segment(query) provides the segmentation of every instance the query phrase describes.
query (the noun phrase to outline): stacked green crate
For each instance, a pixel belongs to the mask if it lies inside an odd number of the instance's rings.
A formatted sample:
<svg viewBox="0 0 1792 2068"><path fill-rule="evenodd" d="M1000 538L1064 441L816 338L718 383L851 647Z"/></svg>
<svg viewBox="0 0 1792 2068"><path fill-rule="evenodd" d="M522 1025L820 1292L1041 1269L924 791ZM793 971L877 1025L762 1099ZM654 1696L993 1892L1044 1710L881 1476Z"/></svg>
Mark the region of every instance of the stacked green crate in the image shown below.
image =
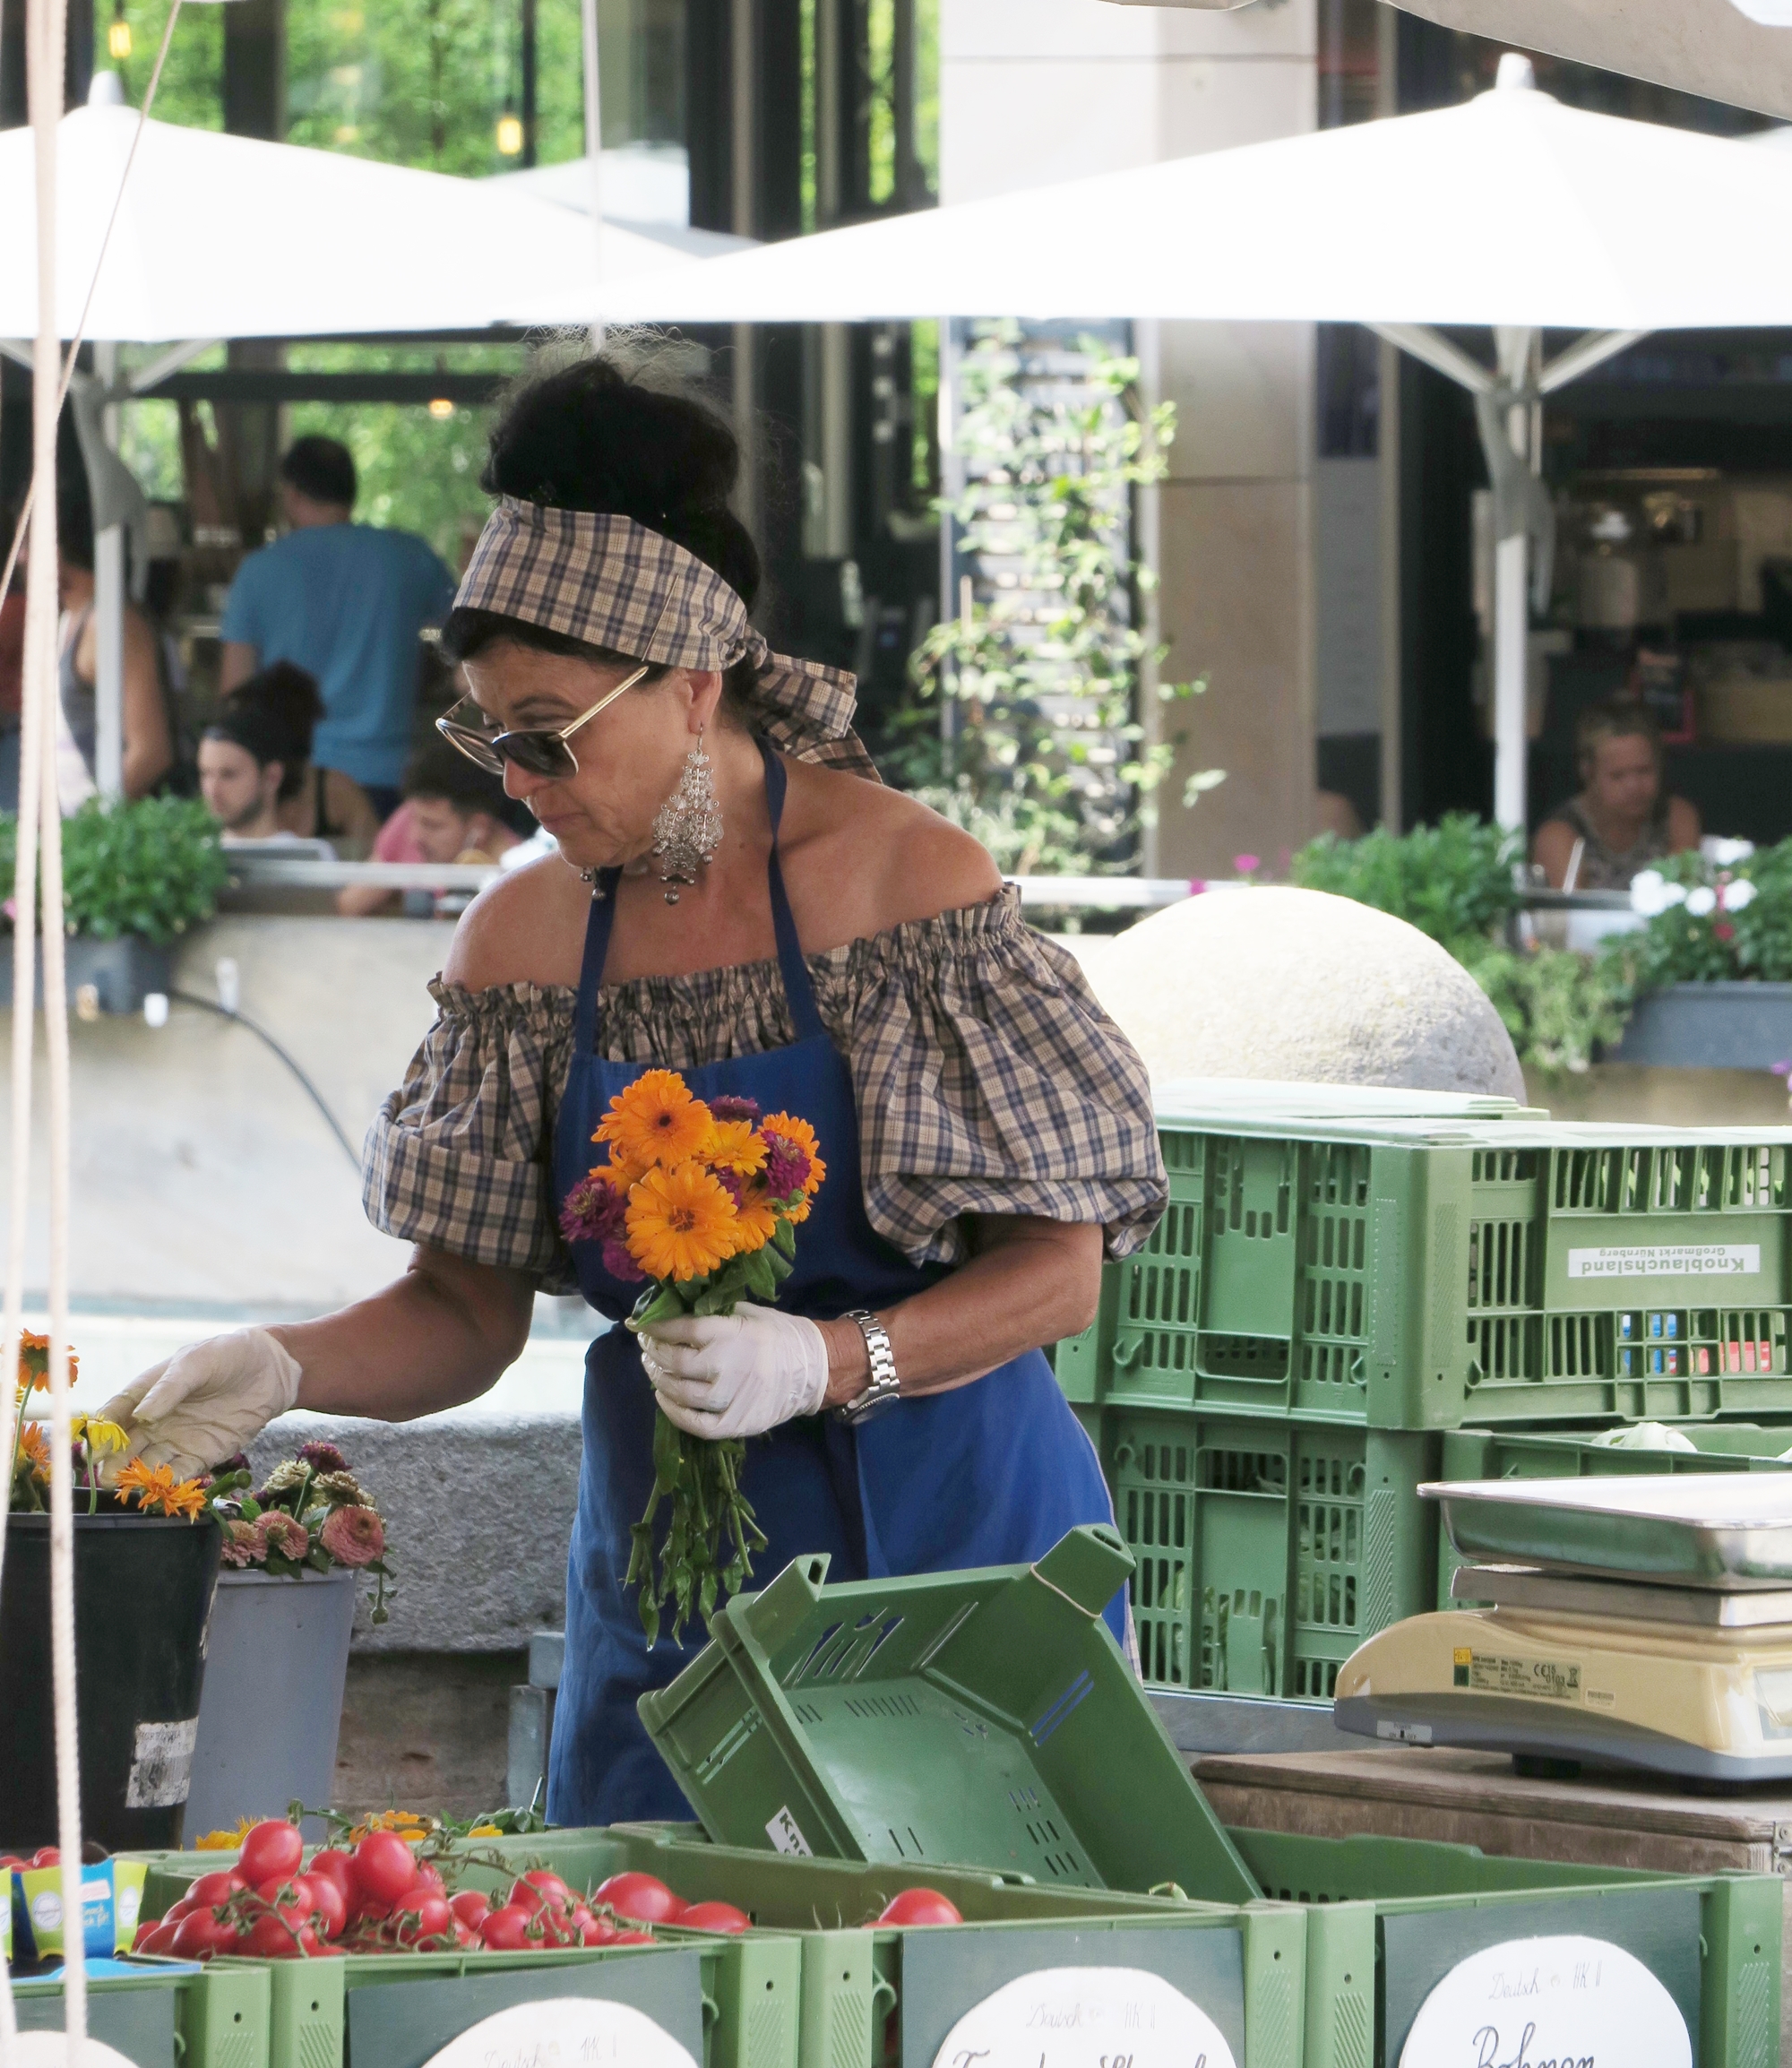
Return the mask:
<svg viewBox="0 0 1792 2068"><path fill-rule="evenodd" d="M126 1972L92 1973L88 1979L87 2028L90 2037L112 2047L139 2068L270 2068L271 1991L266 1969L167 1969L147 1966ZM61 1980L14 1978L11 1986L18 2029L22 2031L65 2030L64 1991Z"/></svg>
<svg viewBox="0 0 1792 2068"><path fill-rule="evenodd" d="M1792 1131L1605 1129L1507 1118L1297 1116L1215 1103L1203 1115L1191 1098L1159 1112L1171 1201L1144 1251L1106 1269L1098 1322L1056 1351L1058 1381L1098 1450L1123 1535L1139 1559L1133 1599L1147 1678L1167 1685L1328 1700L1341 1659L1385 1624L1434 1605L1437 1530L1416 1487L1440 1471L1442 1434L1462 1427L1792 1413Z"/></svg>

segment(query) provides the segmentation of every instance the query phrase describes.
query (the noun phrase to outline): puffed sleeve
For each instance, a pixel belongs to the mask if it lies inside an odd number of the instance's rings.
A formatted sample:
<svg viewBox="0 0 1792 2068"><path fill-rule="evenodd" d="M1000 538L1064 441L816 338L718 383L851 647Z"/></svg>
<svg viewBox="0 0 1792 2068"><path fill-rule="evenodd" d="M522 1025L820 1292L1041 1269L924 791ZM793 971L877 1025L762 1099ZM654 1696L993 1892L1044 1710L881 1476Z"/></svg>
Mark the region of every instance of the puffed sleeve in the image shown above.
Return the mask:
<svg viewBox="0 0 1792 2068"><path fill-rule="evenodd" d="M958 1217L974 1213L1011 1214L1102 1225L1108 1255L1128 1255L1145 1242L1168 1196L1147 1073L1137 1053L1097 1002L1073 957L1025 925L1012 885L993 900L854 944L830 972L852 995L823 1000L843 1017L861 1130L862 1178L872 1224L916 1261L959 1261L965 1247Z"/></svg>
<svg viewBox="0 0 1792 2068"><path fill-rule="evenodd" d="M436 980L430 988L439 1012L399 1088L388 1097L369 1132L364 1152L363 1204L372 1223L390 1235L487 1264L531 1272L549 1292L577 1289L571 1260L558 1230L551 1192L551 1150L554 1114L565 1077L572 1038L571 993L521 984L473 992Z"/></svg>

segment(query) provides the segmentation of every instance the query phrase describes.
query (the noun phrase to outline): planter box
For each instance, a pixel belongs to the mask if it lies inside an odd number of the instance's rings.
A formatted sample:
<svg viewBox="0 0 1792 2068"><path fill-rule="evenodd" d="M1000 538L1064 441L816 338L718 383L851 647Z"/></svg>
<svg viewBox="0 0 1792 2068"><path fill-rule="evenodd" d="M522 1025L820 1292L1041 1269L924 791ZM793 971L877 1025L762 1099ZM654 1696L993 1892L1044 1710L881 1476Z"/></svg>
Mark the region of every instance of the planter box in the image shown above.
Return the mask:
<svg viewBox="0 0 1792 2068"><path fill-rule="evenodd" d="M133 935L106 941L75 935L65 942L67 995L71 1004L76 1004L83 987L92 986L100 1012L130 1016L141 1011L145 996L153 992L168 993L173 982L175 950L172 945L153 944ZM0 1010L12 1006L13 972L11 941L9 935L0 944ZM38 1003L43 998L41 961L37 971Z"/></svg>
<svg viewBox="0 0 1792 2068"><path fill-rule="evenodd" d="M333 1798L335 1762L358 1574L347 1570L289 1578L225 1567L220 1573L209 1632L185 1827L190 1837L235 1824L240 1817L283 1817L295 1798L318 1808Z"/></svg>
<svg viewBox="0 0 1792 2068"><path fill-rule="evenodd" d="M1675 985L1642 996L1610 1061L1650 1064L1767 1071L1792 1058L1792 983L1717 981Z"/></svg>

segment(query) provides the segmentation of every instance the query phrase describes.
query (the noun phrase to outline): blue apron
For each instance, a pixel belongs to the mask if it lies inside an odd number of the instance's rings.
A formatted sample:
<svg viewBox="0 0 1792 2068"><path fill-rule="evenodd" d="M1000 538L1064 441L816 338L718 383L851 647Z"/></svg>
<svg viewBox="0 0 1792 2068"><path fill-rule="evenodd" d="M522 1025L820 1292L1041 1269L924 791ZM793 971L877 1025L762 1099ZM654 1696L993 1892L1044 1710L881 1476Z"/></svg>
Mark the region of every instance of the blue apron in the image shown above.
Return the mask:
<svg viewBox="0 0 1792 2068"><path fill-rule="evenodd" d="M769 1543L754 1558L754 1585L763 1586L793 1558L827 1552L836 1581L1033 1561L1077 1524L1111 1521L1111 1506L1093 1451L1038 1349L1030 1351L967 1386L901 1401L855 1431L823 1415L793 1421L749 1441L743 1484ZM688 1807L642 1728L634 1706L641 1693L665 1685L702 1650L702 1638L647 1649L634 1594L624 1589L631 1538L651 1492L654 1401L633 1334L615 1327L592 1342L587 1357L580 1501L568 1563L565 1659L556 1708L547 1805L552 1822L573 1826L688 1815ZM892 1305L940 1281L950 1266L918 1266L873 1229L863 1202L855 1092L848 1064L823 1029L786 896L775 844L787 781L781 763L762 745L773 842L768 874L779 965L797 1038L791 1045L682 1072L697 1097L740 1096L809 1120L818 1137L828 1174L797 1236L795 1270L780 1292L780 1306L818 1320ZM620 872L605 872L588 924L571 1065L554 1138L556 1205L604 1153L590 1139L609 1105L651 1062L611 1063L595 1055L595 1024ZM615 1322L631 1313L640 1289L604 1271L598 1245L580 1243L573 1251L584 1298ZM1124 1641L1124 1593L1107 1611L1116 1639Z"/></svg>

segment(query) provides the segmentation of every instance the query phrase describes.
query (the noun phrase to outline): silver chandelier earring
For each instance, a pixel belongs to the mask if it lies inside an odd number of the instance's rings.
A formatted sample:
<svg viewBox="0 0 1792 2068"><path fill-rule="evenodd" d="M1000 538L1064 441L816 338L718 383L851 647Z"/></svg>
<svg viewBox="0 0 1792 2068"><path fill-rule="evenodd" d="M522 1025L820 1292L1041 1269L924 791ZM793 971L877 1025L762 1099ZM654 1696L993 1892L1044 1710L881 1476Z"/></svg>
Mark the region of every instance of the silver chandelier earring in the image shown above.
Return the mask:
<svg viewBox="0 0 1792 2068"><path fill-rule="evenodd" d="M679 901L679 886L695 883L700 870L711 861L722 838L723 822L715 790L711 763L703 748L702 728L697 741L686 757L677 786L656 815L652 830L653 852L658 860L667 904L675 905Z"/></svg>

